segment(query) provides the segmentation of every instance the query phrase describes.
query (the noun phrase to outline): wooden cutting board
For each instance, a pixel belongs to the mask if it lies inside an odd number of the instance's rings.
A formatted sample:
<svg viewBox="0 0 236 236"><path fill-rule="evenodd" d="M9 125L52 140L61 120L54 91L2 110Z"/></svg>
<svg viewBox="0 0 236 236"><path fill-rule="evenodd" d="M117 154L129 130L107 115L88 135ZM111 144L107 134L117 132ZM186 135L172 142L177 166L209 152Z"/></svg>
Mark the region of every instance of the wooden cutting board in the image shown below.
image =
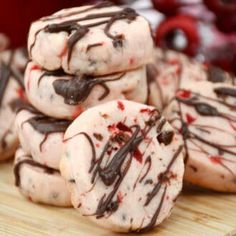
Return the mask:
<svg viewBox="0 0 236 236"><path fill-rule="evenodd" d="M20 195L14 185L14 178L12 172L12 163L0 164L0 236L77 236L115 236L123 234L113 234L92 224L84 218L78 217L77 212L72 209L64 209L40 205L29 202ZM177 206L173 210L173 212L169 219L165 221L162 225L149 233L144 235L152 236L156 235L161 236L236 236L236 195L222 194L210 192L185 189L177 202Z"/></svg>

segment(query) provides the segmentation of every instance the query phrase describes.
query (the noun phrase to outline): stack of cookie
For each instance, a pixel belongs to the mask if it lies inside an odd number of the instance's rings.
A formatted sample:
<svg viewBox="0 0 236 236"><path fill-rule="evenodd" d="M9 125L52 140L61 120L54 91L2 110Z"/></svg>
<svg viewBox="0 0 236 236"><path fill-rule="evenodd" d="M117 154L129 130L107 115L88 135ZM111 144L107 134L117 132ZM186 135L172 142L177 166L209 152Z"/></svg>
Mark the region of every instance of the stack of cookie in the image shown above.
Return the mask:
<svg viewBox="0 0 236 236"><path fill-rule="evenodd" d="M49 17L45 17L33 23L30 29L28 43L28 49L31 60L27 66L24 79L27 98L32 106L25 105L18 109L18 114L16 120L16 126L22 148L16 152L15 169L16 183L23 194L33 201L60 206L70 206L70 195L60 174L59 167L62 150L64 132L73 120L88 108L116 99L127 99L142 103L146 102L148 94L146 71L146 64L152 61L153 42L148 22L133 10L128 8L124 9L114 6L107 2L103 2L97 5L62 10Z"/></svg>
<svg viewBox="0 0 236 236"><path fill-rule="evenodd" d="M87 6L63 10L51 16L43 18L32 24L29 34L28 47L30 56L33 60L28 66L26 70L25 80L27 96L32 104L43 113L56 118L62 119L73 119L88 108L117 98L131 100L142 103L146 101L147 97L146 64L152 61L153 51L153 43L149 24L144 18L140 16L133 10L128 8L124 9L114 6L107 2L103 2L94 6Z"/></svg>

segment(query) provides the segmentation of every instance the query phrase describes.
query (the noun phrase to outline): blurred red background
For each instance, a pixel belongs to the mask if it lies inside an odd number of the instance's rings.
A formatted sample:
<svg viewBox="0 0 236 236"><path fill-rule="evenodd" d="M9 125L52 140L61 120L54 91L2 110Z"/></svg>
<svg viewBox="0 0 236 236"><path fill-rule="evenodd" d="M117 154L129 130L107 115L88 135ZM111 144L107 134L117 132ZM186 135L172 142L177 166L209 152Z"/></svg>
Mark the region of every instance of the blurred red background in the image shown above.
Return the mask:
<svg viewBox="0 0 236 236"><path fill-rule="evenodd" d="M0 32L5 33L9 37L11 42L10 47L16 47L21 46L25 44L29 27L31 22L43 16L48 15L54 12L63 8L71 7L92 2L92 0L39 0L41 1L33 0L2 0L0 4Z"/></svg>

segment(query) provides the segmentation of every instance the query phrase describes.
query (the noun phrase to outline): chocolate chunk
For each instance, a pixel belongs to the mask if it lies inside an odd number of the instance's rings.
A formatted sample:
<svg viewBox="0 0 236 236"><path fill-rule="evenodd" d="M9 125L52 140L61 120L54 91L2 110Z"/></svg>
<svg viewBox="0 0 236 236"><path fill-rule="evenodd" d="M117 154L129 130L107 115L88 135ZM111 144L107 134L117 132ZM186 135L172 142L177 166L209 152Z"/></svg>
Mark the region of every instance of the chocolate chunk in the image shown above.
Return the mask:
<svg viewBox="0 0 236 236"><path fill-rule="evenodd" d="M198 103L194 105L195 108L198 113L203 116L219 116L220 114L217 109L217 108L214 107L205 103Z"/></svg>
<svg viewBox="0 0 236 236"><path fill-rule="evenodd" d="M102 141L103 140L103 136L102 135L98 133L94 133L93 135L98 141Z"/></svg>
<svg viewBox="0 0 236 236"><path fill-rule="evenodd" d="M163 131L165 132L161 132L157 137L157 141L158 139L159 143L164 143L165 145L169 145L171 143L174 136L174 132L172 131Z"/></svg>

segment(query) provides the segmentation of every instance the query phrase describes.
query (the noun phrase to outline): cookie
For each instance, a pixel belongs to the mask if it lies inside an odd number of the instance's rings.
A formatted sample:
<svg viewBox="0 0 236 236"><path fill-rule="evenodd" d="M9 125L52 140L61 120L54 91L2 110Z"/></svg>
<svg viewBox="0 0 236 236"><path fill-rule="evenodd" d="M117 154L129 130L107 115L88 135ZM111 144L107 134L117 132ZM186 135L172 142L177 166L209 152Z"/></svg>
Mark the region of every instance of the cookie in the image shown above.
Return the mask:
<svg viewBox="0 0 236 236"><path fill-rule="evenodd" d="M24 98L23 73L23 71L27 61L27 59L22 49L11 51L5 51L0 54L0 161L8 159L12 157L18 145L18 141L16 133L14 129L15 110L15 103L19 100Z"/></svg>
<svg viewBox="0 0 236 236"><path fill-rule="evenodd" d="M89 109L83 113L70 125L65 134L64 145L64 150L60 166L62 176L67 180L69 188L72 194L72 204L78 210L80 214L102 226L116 232L143 232L151 229L168 217L179 193L182 188L182 182L184 171L182 140L154 107L124 100L115 100Z"/></svg>
<svg viewBox="0 0 236 236"><path fill-rule="evenodd" d="M178 90L175 96L165 110L164 114L174 128L182 134L187 157L186 164L185 180L193 184L210 189L225 192L236 192L236 162L235 158L236 152L236 116L235 112L236 104L236 87L229 83L213 83L209 81L203 81L195 83L189 84L188 88Z"/></svg>
<svg viewBox="0 0 236 236"><path fill-rule="evenodd" d="M71 122L67 120L59 120L52 118L46 116L36 110L32 107L26 105L19 110L16 116L15 124L17 133L22 147L25 153L31 156L33 160L41 164L55 169L59 169L59 165L61 157L62 152L63 138L64 133Z"/></svg>
<svg viewBox="0 0 236 236"><path fill-rule="evenodd" d="M40 203L57 206L66 207L71 206L70 195L67 189L65 180L61 176L58 170L53 169L40 164L36 162L29 156L19 147L15 155L14 171L15 177L15 184L19 189L22 195L23 195L28 199L33 202Z"/></svg>
<svg viewBox="0 0 236 236"><path fill-rule="evenodd" d="M169 103L175 94L178 89L183 89L187 88L189 84L196 83L200 81L210 81L215 83L222 82L233 84L235 83L235 79L232 76L220 69L215 67L207 67L200 63L190 59L184 55L170 50L155 49L155 64L150 64L147 68L147 73L149 84L150 91L149 98L149 104L155 106L159 109L163 110Z"/></svg>
<svg viewBox="0 0 236 236"><path fill-rule="evenodd" d="M28 50L31 59L42 67L49 71L61 69L70 74L85 75L104 75L138 68L152 61L153 45L154 45L149 24L147 20L137 14L133 9L114 6L108 2L102 2L95 5L85 6L67 9L62 10L50 16L42 18L37 21L32 23L29 33L28 44Z"/></svg>
<svg viewBox="0 0 236 236"><path fill-rule="evenodd" d="M29 100L36 108L45 114L56 118L67 119L73 119L76 117L82 112L88 108L102 103L116 99L128 99L143 103L147 100L148 92L146 76L146 67L142 67L136 70L119 73L103 76L91 77L93 76L72 76L66 74L62 71L56 71L52 72L41 70L35 63L30 62L27 67L25 75L25 81L26 93Z"/></svg>

